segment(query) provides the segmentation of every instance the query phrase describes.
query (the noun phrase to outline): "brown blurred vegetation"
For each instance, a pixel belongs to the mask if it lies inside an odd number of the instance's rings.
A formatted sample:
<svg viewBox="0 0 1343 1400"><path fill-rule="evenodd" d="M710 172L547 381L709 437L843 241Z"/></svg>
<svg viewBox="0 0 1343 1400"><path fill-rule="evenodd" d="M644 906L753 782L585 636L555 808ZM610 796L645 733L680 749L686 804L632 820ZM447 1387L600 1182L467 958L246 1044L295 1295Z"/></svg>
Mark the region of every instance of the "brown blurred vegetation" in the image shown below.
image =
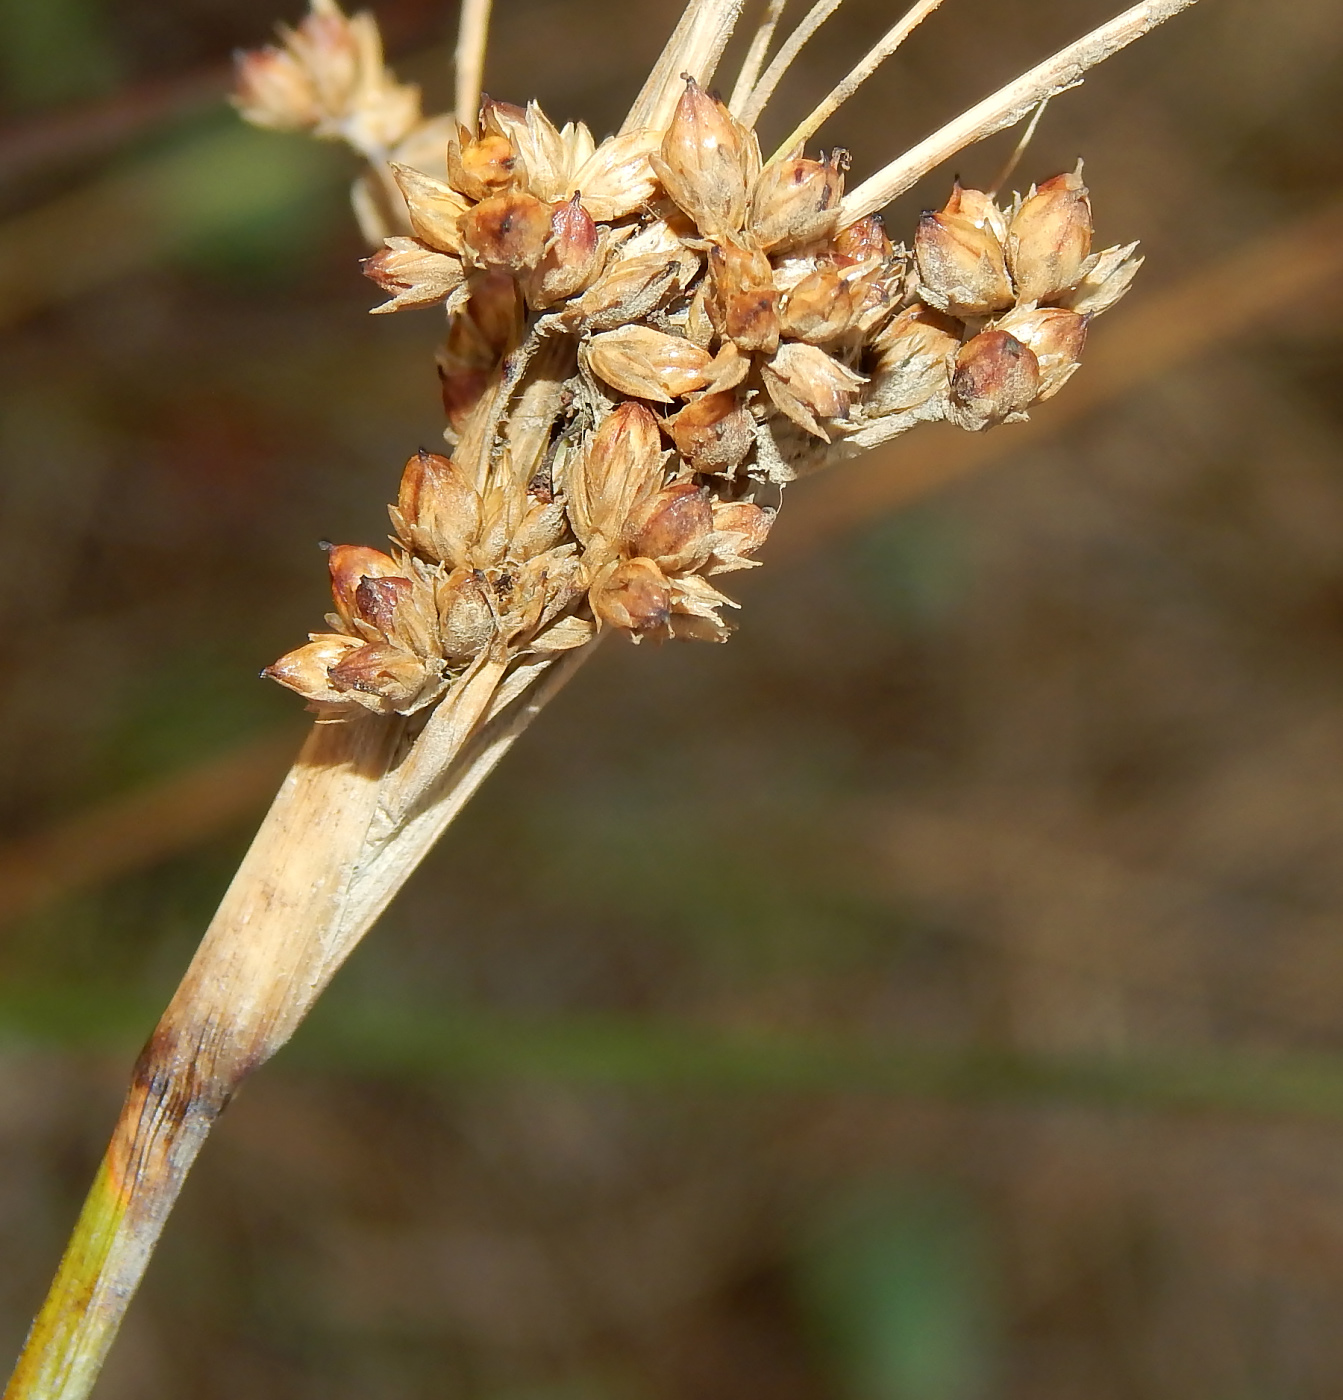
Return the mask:
<svg viewBox="0 0 1343 1400"><path fill-rule="evenodd" d="M529 734L342 975L311 1027L238 1099L197 1168L103 1382L100 1395L422 1400L1316 1400L1343 1395L1343 497L1339 224L1308 222L1343 194L1343 13L1327 0L1207 0L1053 104L1019 175L1023 182L1085 158L1104 241L1142 237L1150 259L1127 305L1097 325L1083 371L1032 427L978 442L925 430L890 455L796 489L727 648L607 648ZM302 721L296 701L254 676L323 611L320 538L377 542L400 461L438 436L431 313L367 321L340 152L240 128L217 101L228 51L268 33L272 0L0 0L0 443L0 556L6 561L0 896L34 871L0 936L0 1350L15 1352L100 1153L134 1047L182 970ZM1110 11L1108 0L952 0L823 137L850 145L859 174ZM487 88L610 129L673 21L676 1L499 0ZM776 101L777 134L889 20L876 0L848 0ZM453 15L436 0L379 5L398 67L444 100ZM894 237L943 194L947 170L889 212ZM967 182L990 180L1012 144L1005 136L960 161Z"/></svg>

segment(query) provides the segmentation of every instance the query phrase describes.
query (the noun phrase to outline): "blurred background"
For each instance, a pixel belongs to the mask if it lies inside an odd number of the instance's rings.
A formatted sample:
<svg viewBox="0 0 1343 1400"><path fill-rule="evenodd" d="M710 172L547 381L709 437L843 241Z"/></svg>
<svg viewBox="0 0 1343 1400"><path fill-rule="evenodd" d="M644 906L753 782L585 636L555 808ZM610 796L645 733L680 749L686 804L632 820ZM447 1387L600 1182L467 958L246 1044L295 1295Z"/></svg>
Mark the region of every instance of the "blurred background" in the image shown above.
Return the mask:
<svg viewBox="0 0 1343 1400"><path fill-rule="evenodd" d="M761 571L732 580L745 605L730 647L604 648L509 758L339 978L317 1015L228 1111L193 1175L98 1394L301 1400L1309 1400L1343 1393L1343 339L1342 11L1330 0L1206 0L1052 104L1016 178L1023 185L1085 159L1102 244L1142 238L1149 262L1126 303L1097 325L1080 375L1028 425L975 439L940 426L792 491ZM0 1354L15 1354L103 1149L133 1057L185 964L306 723L297 699L255 677L325 610L321 538L377 543L405 456L438 440L434 312L368 320L343 150L243 128L223 102L229 53L300 17L293 0L0 0L0 549L8 662L0 776ZM853 149L855 178L1112 11L1110 0L951 0L822 135ZM487 90L613 130L675 18L678 0L497 0ZM890 6L848 0L783 88L764 126L777 138L892 21ZM441 0L379 3L393 65L446 106L455 11ZM897 240L949 187L944 169L888 212ZM959 159L966 183L989 182L1016 139L1008 133Z"/></svg>

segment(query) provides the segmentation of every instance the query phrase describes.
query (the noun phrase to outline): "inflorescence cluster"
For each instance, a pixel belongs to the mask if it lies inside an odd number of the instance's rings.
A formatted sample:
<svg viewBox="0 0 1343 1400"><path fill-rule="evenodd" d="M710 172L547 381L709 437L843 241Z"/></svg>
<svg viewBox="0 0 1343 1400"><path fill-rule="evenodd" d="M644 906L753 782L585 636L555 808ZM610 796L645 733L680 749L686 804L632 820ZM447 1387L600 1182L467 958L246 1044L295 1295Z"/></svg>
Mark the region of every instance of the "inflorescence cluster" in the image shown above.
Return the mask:
<svg viewBox="0 0 1343 1400"><path fill-rule="evenodd" d="M391 298L377 312L445 305L449 329L438 359L452 455L419 451L402 474L390 552L344 544L329 551L335 610L323 631L266 671L328 713L412 713L434 702L481 658L542 658L586 643L603 627L642 637L727 638L714 575L747 567L770 530L779 489L801 472L887 440L917 423L945 419L972 432L1023 418L1032 403L1055 395L1077 367L1090 320L1122 296L1139 264L1132 245L1092 253L1091 205L1079 171L1055 176L1001 207L990 194L957 185L944 208L922 215L911 248L891 244L878 215L843 221L844 151L813 160L797 150L764 165L755 133L690 77L665 129L630 129L597 144L582 123L557 129L533 102L526 109L485 98L475 125L420 117L419 94L387 72L372 19L344 16L330 0L313 0L313 12L283 43L242 57L238 105L254 123L348 139L374 163L355 191L362 226L383 244L363 269Z"/></svg>

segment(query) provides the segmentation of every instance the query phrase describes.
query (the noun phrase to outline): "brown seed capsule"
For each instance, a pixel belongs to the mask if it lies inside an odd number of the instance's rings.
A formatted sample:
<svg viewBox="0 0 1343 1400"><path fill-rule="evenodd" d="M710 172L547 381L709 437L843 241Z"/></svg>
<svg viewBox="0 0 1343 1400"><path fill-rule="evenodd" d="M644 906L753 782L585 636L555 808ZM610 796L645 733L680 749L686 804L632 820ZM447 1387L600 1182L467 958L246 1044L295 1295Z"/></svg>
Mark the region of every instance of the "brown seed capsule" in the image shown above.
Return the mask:
<svg viewBox="0 0 1343 1400"><path fill-rule="evenodd" d="M687 286L701 266L698 257L687 250L675 252L655 252L620 259L608 266L594 284L561 313L572 327L596 331L612 329L642 319Z"/></svg>
<svg viewBox="0 0 1343 1400"><path fill-rule="evenodd" d="M879 215L869 215L838 231L831 240L831 254L838 266L849 266L875 258L884 262L893 256L893 247L885 232L884 223Z"/></svg>
<svg viewBox="0 0 1343 1400"><path fill-rule="evenodd" d="M988 229L1002 244L1007 240L1007 225L1005 217L992 196L983 191L961 186L957 180L953 187L953 193L941 212L966 219L979 228Z"/></svg>
<svg viewBox="0 0 1343 1400"><path fill-rule="evenodd" d="M799 282L787 295L780 314L780 329L785 336L815 344L824 344L843 335L852 327L858 311L858 296L851 282L834 266L822 266Z"/></svg>
<svg viewBox="0 0 1343 1400"><path fill-rule="evenodd" d="M278 130L302 130L316 125L323 115L312 78L306 69L290 52L269 46L258 50L241 53L237 56L234 103L246 120L256 125Z"/></svg>
<svg viewBox="0 0 1343 1400"><path fill-rule="evenodd" d="M507 138L493 131L477 138L465 127L460 125L447 143L447 170L450 184L470 200L479 201L501 193L518 183L525 177L513 147Z"/></svg>
<svg viewBox="0 0 1343 1400"><path fill-rule="evenodd" d="M748 148L747 134L722 103L707 94L687 74L686 87L659 148L649 159L668 196L693 219L701 232L707 236L729 235L741 229L745 218L747 199L746 161Z"/></svg>
<svg viewBox="0 0 1343 1400"><path fill-rule="evenodd" d="M1061 389L1078 367L1087 334L1088 318L1066 309L1043 307L1037 309L1013 311L997 323L996 329L1006 331L1031 349L1037 360L1039 368L1039 385L1036 398L1041 401L1051 398Z"/></svg>
<svg viewBox="0 0 1343 1400"><path fill-rule="evenodd" d="M698 472L730 474L745 458L754 442L754 433L750 414L731 391L709 392L690 402L665 425L681 457Z"/></svg>
<svg viewBox="0 0 1343 1400"><path fill-rule="evenodd" d="M856 374L817 347L797 342L785 342L772 360L761 366L762 381L776 407L809 433L828 442L830 437L817 421L821 418L844 419L852 401L865 381L863 376Z"/></svg>
<svg viewBox="0 0 1343 1400"><path fill-rule="evenodd" d="M1092 230L1091 209L1087 190L1078 172L1062 174L1042 183L1024 202L1012 222L1007 236L1007 260L1020 301L1042 301L1056 298L1077 282L1090 249Z"/></svg>
<svg viewBox="0 0 1343 1400"><path fill-rule="evenodd" d="M529 194L509 192L484 199L469 210L461 219L461 236L466 251L480 267L501 269L516 275L536 268L544 255L551 233L551 208Z"/></svg>
<svg viewBox="0 0 1343 1400"><path fill-rule="evenodd" d="M476 655L494 636L496 628L495 614L479 576L470 568L456 568L438 584L436 597L444 655L450 660L462 660Z"/></svg>
<svg viewBox="0 0 1343 1400"><path fill-rule="evenodd" d="M536 102L529 102L525 109L483 96L481 114L483 128L507 139L526 173L528 192L547 202L557 202L565 193L564 184L569 172L569 151L563 136L548 119Z"/></svg>
<svg viewBox="0 0 1343 1400"><path fill-rule="evenodd" d="M509 557L525 560L546 553L561 543L568 533L567 518L562 501L537 499L529 506L512 538L508 551Z"/></svg>
<svg viewBox="0 0 1343 1400"><path fill-rule="evenodd" d="M714 525L713 513L705 490L689 480L682 479L664 488L641 505L626 524L626 542L635 555L652 559L665 574L673 574L695 569L707 559L709 550L708 540Z"/></svg>
<svg viewBox="0 0 1343 1400"><path fill-rule="evenodd" d="M480 527L481 507L478 493L451 459L422 450L408 460L403 472L394 522L404 542L419 554L454 567L465 563Z"/></svg>
<svg viewBox="0 0 1343 1400"><path fill-rule="evenodd" d="M563 485L574 534L589 548L599 535L609 547L619 539L624 524L636 507L662 483L662 447L657 421L646 405L629 399L609 414L569 465Z"/></svg>
<svg viewBox="0 0 1343 1400"><path fill-rule="evenodd" d="M960 347L960 324L945 315L918 302L896 316L880 333L872 345L878 354L877 365L862 399L869 416L882 416L918 407L948 385L950 373L949 359Z"/></svg>
<svg viewBox="0 0 1343 1400"><path fill-rule="evenodd" d="M336 545L331 548L328 555L328 565L334 602L339 619L350 628L359 614L356 597L360 583L366 578L379 578L403 575L403 567L386 554L370 547L355 545Z"/></svg>
<svg viewBox="0 0 1343 1400"><path fill-rule="evenodd" d="M330 685L329 671L351 652L361 647L362 643L357 639L346 635L328 633L313 635L308 643L284 655L261 673L263 677L274 680L315 703L344 703L345 697Z"/></svg>
<svg viewBox="0 0 1343 1400"><path fill-rule="evenodd" d="M977 225L969 219L956 214L926 212L919 221L914 250L921 284L920 293L931 304L954 315L985 315L1011 305L1014 298L1006 267L1003 246L990 227Z"/></svg>
<svg viewBox="0 0 1343 1400"><path fill-rule="evenodd" d="M958 426L971 431L980 431L1003 422L1020 418L1035 396L1039 385L1039 368L1034 353L1007 331L991 330L980 333L964 345L957 356L951 382L949 416Z"/></svg>
<svg viewBox="0 0 1343 1400"><path fill-rule="evenodd" d="M778 294L768 258L760 250L726 239L710 248L710 265L717 308L721 318L721 332L742 351L772 354L777 347L779 338Z"/></svg>
<svg viewBox="0 0 1343 1400"><path fill-rule="evenodd" d="M635 642L653 633L665 632L671 613L671 591L667 580L652 559L636 558L608 567L594 581L590 594L591 607L600 623L628 631Z"/></svg>
<svg viewBox="0 0 1343 1400"><path fill-rule="evenodd" d="M426 690L436 678L435 671L422 659L396 646L383 643L368 643L349 653L329 671L329 680L333 689L379 713L408 713L419 707L426 697Z"/></svg>
<svg viewBox="0 0 1343 1400"><path fill-rule="evenodd" d="M604 381L624 393L637 398L668 403L708 384L711 355L685 338L663 333L644 325L633 325L593 336L584 347L584 355L589 368Z"/></svg>
<svg viewBox="0 0 1343 1400"><path fill-rule="evenodd" d="M390 168L405 201L412 230L428 247L443 252L459 254L463 251L461 219L471 206L450 186L409 165L393 163Z"/></svg>
<svg viewBox="0 0 1343 1400"><path fill-rule="evenodd" d="M410 307L429 306L449 298L464 285L465 274L460 260L451 254L435 251L417 239L390 237L381 251L362 261L363 274L392 296L390 301L371 309L374 314L387 313Z"/></svg>
<svg viewBox="0 0 1343 1400"><path fill-rule="evenodd" d="M596 225L582 205L580 196L576 194L569 200L552 206L549 242L535 272L526 285L527 300L534 309L544 309L577 294L590 285L600 269L600 239Z"/></svg>
<svg viewBox="0 0 1343 1400"><path fill-rule="evenodd" d="M843 191L843 172L848 166L848 153L836 149L825 163L802 158L791 158L773 162L762 171L751 192L748 226L758 245L767 252L777 252L829 237L834 231Z"/></svg>

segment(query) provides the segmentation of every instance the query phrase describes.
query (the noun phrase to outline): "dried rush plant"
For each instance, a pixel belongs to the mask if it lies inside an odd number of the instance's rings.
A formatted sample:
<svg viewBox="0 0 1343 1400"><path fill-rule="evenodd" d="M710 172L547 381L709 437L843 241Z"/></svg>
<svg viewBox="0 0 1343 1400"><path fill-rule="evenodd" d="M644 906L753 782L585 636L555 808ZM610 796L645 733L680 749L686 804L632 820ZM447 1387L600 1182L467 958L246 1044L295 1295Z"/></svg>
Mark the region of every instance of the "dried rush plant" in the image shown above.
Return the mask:
<svg viewBox="0 0 1343 1400"><path fill-rule="evenodd" d="M1132 244L1093 253L1090 199L1078 166L1007 200L956 185L943 209L922 215L909 248L891 244L876 211L966 144L1023 119L1097 63L1194 1L1145 0L1055 55L846 192L846 153L807 157L805 143L941 0L918 2L765 160L754 129L781 76L840 0L819 0L766 65L784 0L769 0L727 102L709 90L743 0L691 0L619 132L597 144L582 123L556 128L540 109L480 99L489 0L466 0L457 50L456 116L423 119L418 95L385 68L375 22L314 0L311 14L278 45L241 57L237 106L252 123L347 141L369 161L353 192L356 215L377 250L364 270L391 298L377 312L445 305L449 324L439 360L450 453L417 452L403 470L389 550L341 544L328 553L334 606L323 629L266 671L308 700L318 719L135 1071L115 1132L54 1283L5 1394L8 1400L70 1400L88 1394L189 1167L230 1094L292 1034L333 974L478 785L600 638L726 640L728 598L711 579L753 565L787 483L935 419L975 432L1014 421L1059 391L1076 368L1091 321L1124 294L1139 264Z"/></svg>

